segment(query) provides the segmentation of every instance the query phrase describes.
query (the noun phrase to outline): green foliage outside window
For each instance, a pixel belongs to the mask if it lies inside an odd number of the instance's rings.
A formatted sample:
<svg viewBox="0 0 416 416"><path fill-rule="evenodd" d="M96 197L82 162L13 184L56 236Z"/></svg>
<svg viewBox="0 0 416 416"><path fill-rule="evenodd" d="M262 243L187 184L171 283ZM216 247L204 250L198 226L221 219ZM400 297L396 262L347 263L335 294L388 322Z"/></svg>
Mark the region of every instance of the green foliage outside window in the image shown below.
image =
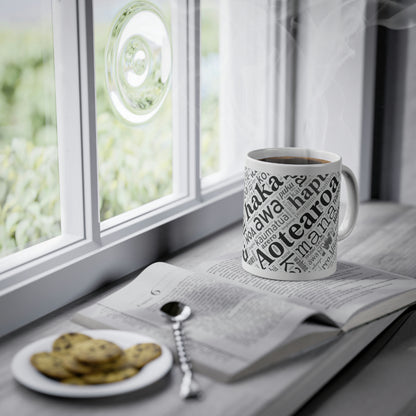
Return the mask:
<svg viewBox="0 0 416 416"><path fill-rule="evenodd" d="M96 26L95 31L95 59L97 134L99 187L100 201L100 219L104 220L132 209L171 193L172 189L172 149L171 116L171 101L169 96L156 115L145 124L134 127L119 119L112 108L108 95L105 78L105 47L108 36L107 30Z"/></svg>
<svg viewBox="0 0 416 416"><path fill-rule="evenodd" d="M8 27L0 30L0 254L4 255L39 241L59 235L60 227L59 183L56 138L56 123L54 93L53 51L51 47L50 34L25 28Z"/></svg>
<svg viewBox="0 0 416 416"><path fill-rule="evenodd" d="M0 257L60 234L60 212L58 158L57 145L53 51L50 33L24 28L7 27L0 31ZM107 33L98 34L95 41L97 50L96 69L97 144L100 163L99 173L100 219L104 220L161 197L172 192L171 101L169 97L156 116L158 121L150 121L153 131L126 125L115 116L108 99L104 76L104 50ZM216 171L218 167L218 96L207 88L202 94L202 111L209 116L201 118L201 172L203 176ZM218 54L215 46L207 45L202 48L203 58L215 64ZM207 28L216 32L216 26L208 24ZM205 40L216 36L204 36Z"/></svg>

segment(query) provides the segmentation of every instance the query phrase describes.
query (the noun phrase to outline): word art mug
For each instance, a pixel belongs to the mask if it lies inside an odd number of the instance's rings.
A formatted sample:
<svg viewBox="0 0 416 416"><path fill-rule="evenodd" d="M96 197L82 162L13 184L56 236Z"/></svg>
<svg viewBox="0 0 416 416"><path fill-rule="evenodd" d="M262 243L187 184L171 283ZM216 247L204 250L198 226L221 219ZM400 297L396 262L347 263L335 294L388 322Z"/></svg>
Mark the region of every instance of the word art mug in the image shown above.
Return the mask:
<svg viewBox="0 0 416 416"><path fill-rule="evenodd" d="M300 148L272 148L255 150L247 154L244 183L244 209L242 265L245 270L260 277L284 280L304 280L324 278L336 272L337 242L350 234L355 224L358 212L358 189L356 180L351 170L342 164L341 157L333 153ZM345 180L348 203L342 224L338 229L340 200L341 173Z"/></svg>

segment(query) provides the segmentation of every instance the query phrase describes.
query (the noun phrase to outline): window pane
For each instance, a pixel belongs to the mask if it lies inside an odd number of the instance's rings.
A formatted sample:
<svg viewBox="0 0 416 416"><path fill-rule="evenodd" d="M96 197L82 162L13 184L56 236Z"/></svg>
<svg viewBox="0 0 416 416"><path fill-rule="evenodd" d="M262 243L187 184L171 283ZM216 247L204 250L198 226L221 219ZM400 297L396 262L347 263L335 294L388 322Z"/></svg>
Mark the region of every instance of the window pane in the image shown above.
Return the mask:
<svg viewBox="0 0 416 416"><path fill-rule="evenodd" d="M200 79L201 91L201 125L200 129L201 167L201 176L204 177L219 171L220 167L219 140L219 99L220 77L219 33L219 0L202 0L200 17L201 21L201 75Z"/></svg>
<svg viewBox="0 0 416 416"><path fill-rule="evenodd" d="M0 202L0 255L2 256L60 234L60 215L58 161L56 123L53 41L50 0L35 1L23 0L11 2L3 0L0 3Z"/></svg>
<svg viewBox="0 0 416 416"><path fill-rule="evenodd" d="M270 124L269 115L273 110L270 105L273 100L273 89L267 79L278 63L272 59L270 41L273 37L275 30L270 14L273 2L244 0L201 0L201 175L203 179L203 185L218 182L225 178L241 174L246 153L253 149L267 146L273 134Z"/></svg>
<svg viewBox="0 0 416 416"><path fill-rule="evenodd" d="M172 112L171 95L169 91L171 73L170 2L166 0L154 2L132 3L125 1L112 1L94 0L95 64L99 184L100 198L100 217L102 221L172 193L173 186L172 169Z"/></svg>

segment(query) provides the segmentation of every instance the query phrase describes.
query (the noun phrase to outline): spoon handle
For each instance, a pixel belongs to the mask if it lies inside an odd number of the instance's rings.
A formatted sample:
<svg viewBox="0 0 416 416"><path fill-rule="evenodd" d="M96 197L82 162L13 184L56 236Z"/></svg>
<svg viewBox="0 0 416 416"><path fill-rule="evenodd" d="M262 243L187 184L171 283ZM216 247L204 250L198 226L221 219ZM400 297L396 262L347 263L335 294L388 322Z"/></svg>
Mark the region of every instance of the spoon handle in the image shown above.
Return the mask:
<svg viewBox="0 0 416 416"><path fill-rule="evenodd" d="M175 342L179 360L180 368L183 374L180 390L180 397L183 399L193 398L197 398L201 395L201 390L197 382L193 379L192 365L190 360L186 352L183 333L182 328L182 322L178 321L173 323L172 325Z"/></svg>

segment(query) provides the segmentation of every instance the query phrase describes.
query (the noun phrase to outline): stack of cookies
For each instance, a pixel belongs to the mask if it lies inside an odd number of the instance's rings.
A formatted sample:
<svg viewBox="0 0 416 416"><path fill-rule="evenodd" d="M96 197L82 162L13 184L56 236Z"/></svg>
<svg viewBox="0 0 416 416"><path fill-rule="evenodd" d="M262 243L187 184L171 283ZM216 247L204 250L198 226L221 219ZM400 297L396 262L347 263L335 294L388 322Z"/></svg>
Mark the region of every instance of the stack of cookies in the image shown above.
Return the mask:
<svg viewBox="0 0 416 416"><path fill-rule="evenodd" d="M31 356L31 363L36 369L45 375L64 383L80 385L111 383L120 381L131 377L138 373L146 364L160 356L162 351L159 345L152 343L136 344L124 350L113 342L101 339L94 339L85 334L72 332L61 335L54 341L51 352L40 352Z"/></svg>

